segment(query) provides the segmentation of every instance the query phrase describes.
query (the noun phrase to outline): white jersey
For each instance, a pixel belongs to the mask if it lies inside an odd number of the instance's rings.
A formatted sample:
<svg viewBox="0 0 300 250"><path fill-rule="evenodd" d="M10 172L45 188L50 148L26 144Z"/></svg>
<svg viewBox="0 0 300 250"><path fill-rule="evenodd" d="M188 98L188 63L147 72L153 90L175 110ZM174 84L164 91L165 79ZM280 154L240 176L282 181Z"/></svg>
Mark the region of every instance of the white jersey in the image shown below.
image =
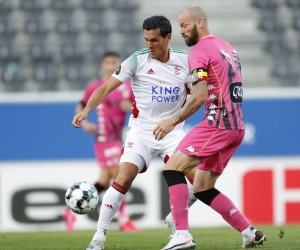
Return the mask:
<svg viewBox="0 0 300 250"><path fill-rule="evenodd" d="M150 57L148 49L146 48L136 52L126 59L115 72L112 76L123 82L131 78L131 84L135 99L133 105L132 114L130 118L129 125L142 125L142 127L154 129L156 125L160 120L169 118L175 114L185 103L187 94L185 84L185 82L189 73L188 58L187 51L169 48L170 57L168 61L164 63ZM182 128L184 124L180 123L175 128Z"/></svg>

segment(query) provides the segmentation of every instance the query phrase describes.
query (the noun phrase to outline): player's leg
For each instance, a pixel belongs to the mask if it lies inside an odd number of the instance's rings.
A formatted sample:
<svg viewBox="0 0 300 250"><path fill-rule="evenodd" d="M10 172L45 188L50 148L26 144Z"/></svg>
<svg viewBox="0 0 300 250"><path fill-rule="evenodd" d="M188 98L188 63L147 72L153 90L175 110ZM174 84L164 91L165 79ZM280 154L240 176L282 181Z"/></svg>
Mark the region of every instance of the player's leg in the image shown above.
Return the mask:
<svg viewBox="0 0 300 250"><path fill-rule="evenodd" d="M133 181L142 168L143 169L145 165L145 161L143 157L137 153L131 152L125 152L122 156L120 160L120 164L119 171L117 176L112 184L105 193L103 198L98 221L97 226L97 230L90 244L87 248L87 250L93 249L94 250L100 250L104 249L104 243L106 239L106 232L111 222L111 221L118 211L125 195L131 186Z"/></svg>
<svg viewBox="0 0 300 250"><path fill-rule="evenodd" d="M187 155L180 151L175 151L174 155L171 157L164 167L163 174L165 178L169 188L170 204L172 215L174 219L176 229L175 233L170 241L163 249L194 249L196 245L189 231L188 216L188 209L189 193L187 183L185 176L188 172L199 164L199 158L195 156L191 156Z"/></svg>
<svg viewBox="0 0 300 250"><path fill-rule="evenodd" d="M126 195L125 195L122 201L117 214L118 221L120 229L120 230L130 232L136 232L141 230L141 229L137 227L129 217L125 210L126 205L127 203L126 199ZM111 168L110 174L110 178L111 180L115 180L118 174L119 170L119 168Z"/></svg>
<svg viewBox="0 0 300 250"><path fill-rule="evenodd" d="M253 228L243 214L241 213L230 199L215 188L215 184L218 178L226 167L231 157L240 144L243 138L244 132L234 131L222 131L218 136L221 141L227 141L230 143L217 149L213 155L203 158L202 164L198 166L195 177L194 186L195 196L201 201L219 213L226 222L238 231L242 233L243 237L243 247L251 247L263 243L265 236L260 232ZM215 142L218 141L217 137Z"/></svg>

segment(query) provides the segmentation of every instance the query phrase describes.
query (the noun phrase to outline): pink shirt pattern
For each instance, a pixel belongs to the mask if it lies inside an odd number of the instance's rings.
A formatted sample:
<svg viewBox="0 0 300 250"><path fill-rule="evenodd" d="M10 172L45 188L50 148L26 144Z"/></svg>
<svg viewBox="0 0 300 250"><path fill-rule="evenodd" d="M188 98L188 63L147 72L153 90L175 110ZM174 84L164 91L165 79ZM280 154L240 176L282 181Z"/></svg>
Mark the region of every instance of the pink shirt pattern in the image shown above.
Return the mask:
<svg viewBox="0 0 300 250"><path fill-rule="evenodd" d="M122 143L123 131L124 122L126 118L126 112L120 108L120 102L126 100L133 102L134 99L130 81L126 81L114 91L106 97L102 103L96 108L97 120L97 126L96 141L101 143L108 142ZM105 83L105 81L101 79L91 83L86 87L84 95L82 101L85 105L87 103L89 98L96 89Z"/></svg>
<svg viewBox="0 0 300 250"><path fill-rule="evenodd" d="M243 118L242 105L243 93L241 67L240 61L236 51L229 43L222 39L211 35L203 38L195 45L189 53L188 58L189 64L191 71L198 69L201 71L207 72L207 77L208 97L205 104L205 109L204 120L206 120L209 125L222 129L231 130L241 130L245 129Z"/></svg>

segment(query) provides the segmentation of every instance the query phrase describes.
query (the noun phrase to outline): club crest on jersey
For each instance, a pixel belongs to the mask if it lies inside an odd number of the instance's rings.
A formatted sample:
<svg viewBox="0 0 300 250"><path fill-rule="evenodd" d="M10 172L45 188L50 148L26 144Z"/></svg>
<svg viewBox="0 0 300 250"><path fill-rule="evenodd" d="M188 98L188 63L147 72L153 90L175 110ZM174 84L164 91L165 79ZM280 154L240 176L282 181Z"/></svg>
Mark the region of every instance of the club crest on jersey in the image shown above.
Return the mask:
<svg viewBox="0 0 300 250"><path fill-rule="evenodd" d="M175 72L174 70L174 75L180 75L180 68L176 66L174 68Z"/></svg>

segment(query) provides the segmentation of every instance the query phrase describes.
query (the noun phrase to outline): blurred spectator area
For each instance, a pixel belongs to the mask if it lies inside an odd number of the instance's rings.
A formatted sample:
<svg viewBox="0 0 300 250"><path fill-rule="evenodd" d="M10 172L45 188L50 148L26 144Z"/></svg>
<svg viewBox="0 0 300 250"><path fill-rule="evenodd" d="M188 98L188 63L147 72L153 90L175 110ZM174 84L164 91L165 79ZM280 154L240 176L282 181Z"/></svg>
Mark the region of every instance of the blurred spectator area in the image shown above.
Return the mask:
<svg viewBox="0 0 300 250"><path fill-rule="evenodd" d="M58 91L81 90L85 87L87 83L99 78L103 74L99 70L100 58L106 50L115 50L121 53L123 59L145 46L142 31L142 23L145 18L153 15L162 14L169 18L173 27L173 32L170 46L181 49L190 50L185 44L179 32L177 18L180 11L191 4L195 4L195 0L176 1L172 2L157 0L146 1L130 0L0 0L0 91ZM241 59L244 87L275 87L300 86L299 74L300 70L300 0L231 0L225 1L211 0L198 3L206 10L211 33L227 40L236 48Z"/></svg>
<svg viewBox="0 0 300 250"><path fill-rule="evenodd" d="M141 23L137 23L137 13L139 9L139 1L135 0L0 0L0 92L28 91L56 91L83 90L87 83L101 77L102 72L98 71L102 54L111 49L121 53L122 60L144 46ZM140 36L135 35L140 31Z"/></svg>
<svg viewBox="0 0 300 250"><path fill-rule="evenodd" d="M259 14L259 19L257 25L258 29L265 38L262 48L271 61L270 73L273 80L278 82L282 86L300 86L300 0L251 0L251 6L257 10Z"/></svg>

